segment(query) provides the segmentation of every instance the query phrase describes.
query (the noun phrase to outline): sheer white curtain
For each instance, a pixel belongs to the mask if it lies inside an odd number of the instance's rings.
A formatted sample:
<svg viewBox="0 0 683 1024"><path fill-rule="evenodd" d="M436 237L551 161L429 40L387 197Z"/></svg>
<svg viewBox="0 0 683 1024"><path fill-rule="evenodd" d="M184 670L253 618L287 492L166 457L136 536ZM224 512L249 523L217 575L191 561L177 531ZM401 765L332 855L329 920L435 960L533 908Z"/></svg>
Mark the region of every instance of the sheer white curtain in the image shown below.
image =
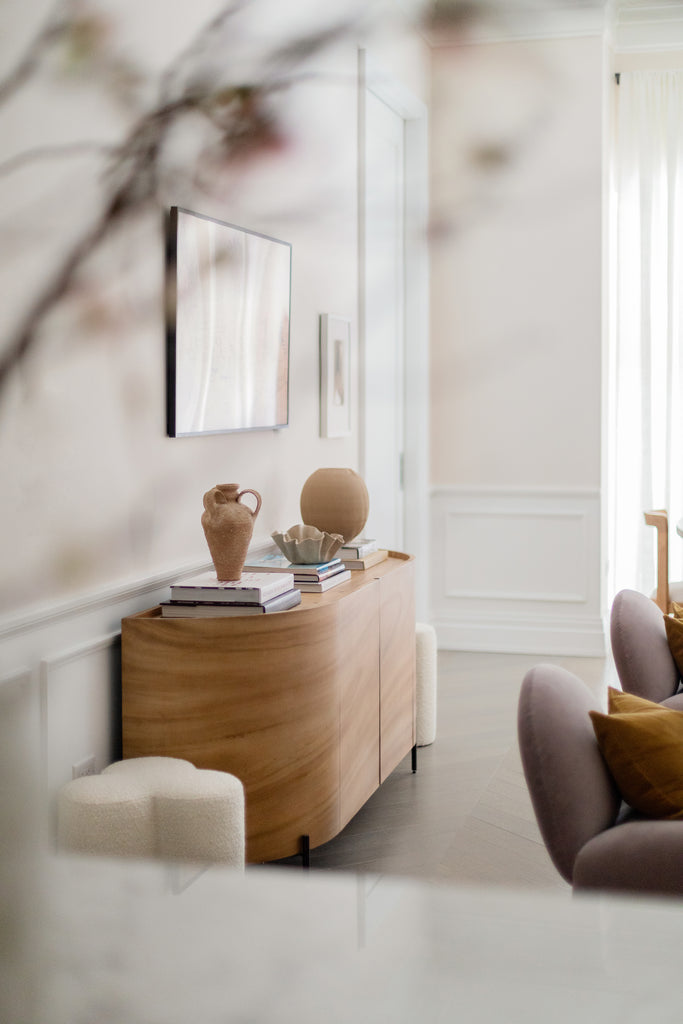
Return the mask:
<svg viewBox="0 0 683 1024"><path fill-rule="evenodd" d="M681 319L683 288L683 71L622 73L617 91L617 110L613 168L612 271L612 333L609 362L608 495L609 550L608 599L625 586L648 593L655 585L655 529L644 525L643 510L650 508L667 508L670 522L670 577L683 579L683 538L676 537L675 522L683 516L683 396Z"/></svg>

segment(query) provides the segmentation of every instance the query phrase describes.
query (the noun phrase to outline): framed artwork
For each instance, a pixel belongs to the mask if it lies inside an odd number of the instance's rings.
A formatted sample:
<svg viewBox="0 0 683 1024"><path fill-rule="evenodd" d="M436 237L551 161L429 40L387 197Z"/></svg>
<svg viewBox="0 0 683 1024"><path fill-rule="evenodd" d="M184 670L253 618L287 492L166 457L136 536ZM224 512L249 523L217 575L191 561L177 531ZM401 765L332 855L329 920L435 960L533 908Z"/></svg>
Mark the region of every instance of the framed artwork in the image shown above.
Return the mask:
<svg viewBox="0 0 683 1024"><path fill-rule="evenodd" d="M291 281L291 244L174 206L167 217L166 266L167 435L175 437L286 427L289 416L289 361Z"/></svg>
<svg viewBox="0 0 683 1024"><path fill-rule="evenodd" d="M351 412L350 401L351 379L351 325L350 320L340 316L329 314L322 314L320 320L320 436L331 438L351 435Z"/></svg>

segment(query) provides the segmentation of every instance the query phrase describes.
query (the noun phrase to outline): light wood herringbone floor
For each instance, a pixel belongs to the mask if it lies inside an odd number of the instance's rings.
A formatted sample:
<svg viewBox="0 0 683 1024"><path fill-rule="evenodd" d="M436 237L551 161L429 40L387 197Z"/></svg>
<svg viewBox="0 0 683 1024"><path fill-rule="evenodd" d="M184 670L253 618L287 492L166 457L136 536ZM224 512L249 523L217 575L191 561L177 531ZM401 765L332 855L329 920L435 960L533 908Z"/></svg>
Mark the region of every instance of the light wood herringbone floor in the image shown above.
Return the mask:
<svg viewBox="0 0 683 1024"><path fill-rule="evenodd" d="M551 864L539 835L521 767L516 736L517 695L525 672L540 661L560 664L579 675L596 694L604 694L609 670L604 659L452 652L439 652L437 741L418 750L418 772L413 775L408 756L336 839L311 852L311 869L399 875L433 881L570 890ZM279 865L301 869L300 859L292 858Z"/></svg>

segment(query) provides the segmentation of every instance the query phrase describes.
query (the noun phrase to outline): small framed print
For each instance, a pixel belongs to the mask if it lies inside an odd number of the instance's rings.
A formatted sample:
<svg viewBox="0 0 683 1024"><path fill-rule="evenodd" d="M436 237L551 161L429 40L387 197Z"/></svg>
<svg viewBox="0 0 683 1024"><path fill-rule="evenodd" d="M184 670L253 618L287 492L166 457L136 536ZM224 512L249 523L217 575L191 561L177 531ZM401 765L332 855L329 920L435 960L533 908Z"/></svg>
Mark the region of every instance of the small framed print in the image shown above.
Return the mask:
<svg viewBox="0 0 683 1024"><path fill-rule="evenodd" d="M351 375L351 323L349 319L331 314L323 314L320 318L320 436L330 438L347 436L351 434L351 409L350 405Z"/></svg>

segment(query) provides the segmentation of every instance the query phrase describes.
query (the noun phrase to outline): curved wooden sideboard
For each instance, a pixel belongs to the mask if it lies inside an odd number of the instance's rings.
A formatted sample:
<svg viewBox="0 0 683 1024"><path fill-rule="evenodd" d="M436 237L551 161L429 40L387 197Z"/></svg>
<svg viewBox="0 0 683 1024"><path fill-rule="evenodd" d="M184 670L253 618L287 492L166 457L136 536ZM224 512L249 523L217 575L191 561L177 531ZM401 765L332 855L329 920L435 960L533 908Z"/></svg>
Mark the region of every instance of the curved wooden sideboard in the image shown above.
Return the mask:
<svg viewBox="0 0 683 1024"><path fill-rule="evenodd" d="M207 619L163 619L157 607L122 620L122 713L124 758L157 755L184 757L198 767L228 771L243 780L246 798L247 860L255 864L301 853L302 836L308 836L311 848L327 842L341 830L415 744L415 646L414 559L393 551L387 560L321 595L304 594L298 608L268 615Z"/></svg>

